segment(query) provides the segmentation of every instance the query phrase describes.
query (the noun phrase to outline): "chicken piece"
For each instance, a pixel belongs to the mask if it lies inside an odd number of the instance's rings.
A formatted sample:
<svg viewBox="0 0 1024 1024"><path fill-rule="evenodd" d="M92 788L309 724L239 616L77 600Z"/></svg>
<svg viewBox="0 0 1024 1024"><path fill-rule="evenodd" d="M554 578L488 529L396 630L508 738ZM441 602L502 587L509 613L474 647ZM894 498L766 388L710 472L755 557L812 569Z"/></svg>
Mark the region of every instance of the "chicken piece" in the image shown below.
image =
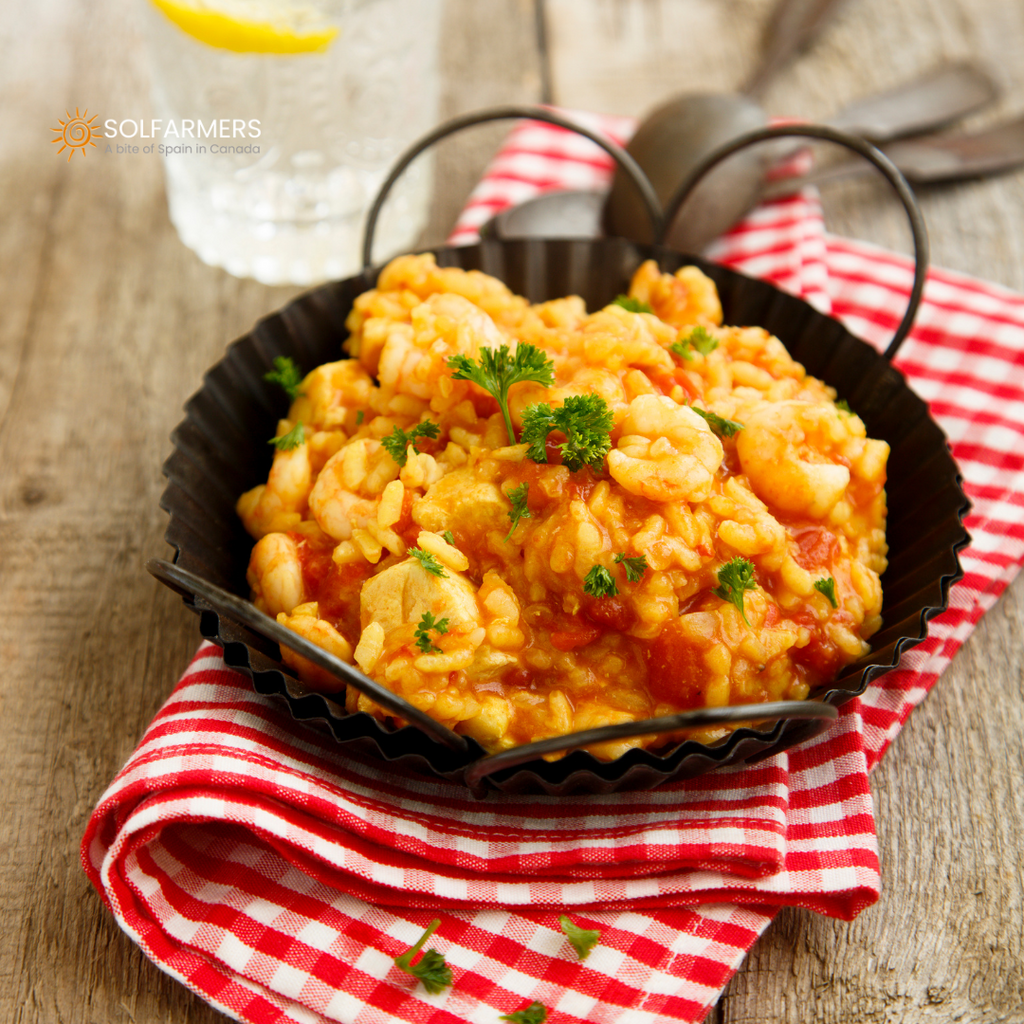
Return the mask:
<svg viewBox="0 0 1024 1024"><path fill-rule="evenodd" d="M425 612L430 612L436 620L448 618L450 631L470 631L481 624L482 618L474 586L460 574L446 569L444 576L438 576L426 570L415 557L409 558L379 573L364 584L360 598L361 625L363 630L372 622L377 623L387 635L400 626L418 623Z"/></svg>
<svg viewBox="0 0 1024 1024"><path fill-rule="evenodd" d="M482 479L478 468L466 468L453 470L431 486L424 496L413 505L412 519L424 529L439 533L449 528L455 535L482 536L492 530L500 531L503 537L508 532L510 503L496 483Z"/></svg>

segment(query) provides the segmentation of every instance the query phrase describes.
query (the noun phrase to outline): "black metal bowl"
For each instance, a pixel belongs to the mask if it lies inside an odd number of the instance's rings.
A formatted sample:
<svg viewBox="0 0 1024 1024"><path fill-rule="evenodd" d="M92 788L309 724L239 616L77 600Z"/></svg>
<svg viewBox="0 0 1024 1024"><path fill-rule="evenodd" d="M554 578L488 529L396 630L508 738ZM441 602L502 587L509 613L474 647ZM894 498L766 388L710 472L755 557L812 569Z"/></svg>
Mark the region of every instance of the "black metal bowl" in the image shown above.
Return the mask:
<svg viewBox="0 0 1024 1024"><path fill-rule="evenodd" d="M870 436L889 442L888 519L889 566L883 577L883 629L873 637L873 648L812 699L834 707L865 691L871 680L899 664L901 652L925 639L928 620L946 609L950 585L963 576L957 553L969 542L961 519L969 506L944 436L925 405L885 357L803 301L764 283L696 258L619 239L581 240L524 239L437 250L437 263L490 273L534 303L576 293L594 310L623 292L640 262L652 257L667 272L695 263L717 284L727 324L760 325L779 337L808 372L832 385L865 422ZM292 357L304 372L340 356L347 315L356 296L374 285L378 272L369 269L356 277L316 288L265 319L231 346L186 406L186 417L172 435L174 450L163 468L169 481L160 504L171 515L165 539L175 548L177 565L237 595L248 597L245 574L252 542L233 509L239 494L267 478L273 452L265 442L286 410L282 391L262 378L278 355ZM342 751L371 752L396 770L429 771L482 792L488 786L507 792L539 791L554 795L650 788L666 780L696 775L715 767L765 757L813 735L824 723L784 717L759 728L742 726L714 746L687 740L659 753L635 748L613 762L602 762L580 748L553 762L537 758L521 765L478 767L483 751L472 741L462 753L448 748L412 725L393 729L364 713L348 714L332 698L312 692L282 665L275 642L213 610L211 604L190 593L185 602L201 615L201 633L224 647L226 662L251 676L256 691L282 698L296 719L317 721L331 730Z"/></svg>

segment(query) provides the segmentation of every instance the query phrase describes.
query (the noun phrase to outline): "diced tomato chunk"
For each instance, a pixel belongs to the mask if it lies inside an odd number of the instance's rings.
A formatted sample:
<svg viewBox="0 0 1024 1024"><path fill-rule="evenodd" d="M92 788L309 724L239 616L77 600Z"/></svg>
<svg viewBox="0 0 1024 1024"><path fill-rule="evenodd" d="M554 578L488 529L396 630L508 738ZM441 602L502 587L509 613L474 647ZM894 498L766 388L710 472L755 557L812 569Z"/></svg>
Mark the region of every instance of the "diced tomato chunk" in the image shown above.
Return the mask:
<svg viewBox="0 0 1024 1024"><path fill-rule="evenodd" d="M824 567L830 564L838 553L838 543L834 533L823 527L810 527L795 534L798 549L794 554L794 558L801 567L807 570Z"/></svg>
<svg viewBox="0 0 1024 1024"><path fill-rule="evenodd" d="M702 651L696 647L690 638L684 635L677 621L671 619L647 648L648 686L653 697L683 708L698 707L704 704L704 692L707 670L703 662Z"/></svg>
<svg viewBox="0 0 1024 1024"><path fill-rule="evenodd" d="M577 627L552 631L550 638L552 646L561 651L569 651L579 647L585 646L600 637L601 630L596 626L587 624L580 621Z"/></svg>
<svg viewBox="0 0 1024 1024"><path fill-rule="evenodd" d="M613 629L619 632L625 632L634 624L635 616L632 607L621 597L604 597L593 599L586 605L584 612L588 619L605 627Z"/></svg>

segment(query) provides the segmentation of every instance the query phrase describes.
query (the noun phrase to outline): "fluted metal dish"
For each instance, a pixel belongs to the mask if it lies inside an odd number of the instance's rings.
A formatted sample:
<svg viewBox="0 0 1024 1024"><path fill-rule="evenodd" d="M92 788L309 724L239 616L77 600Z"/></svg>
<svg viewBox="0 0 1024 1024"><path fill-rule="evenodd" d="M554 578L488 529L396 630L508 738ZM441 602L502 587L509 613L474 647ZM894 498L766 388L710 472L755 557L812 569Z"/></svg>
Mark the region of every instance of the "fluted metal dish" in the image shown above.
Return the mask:
<svg viewBox="0 0 1024 1024"><path fill-rule="evenodd" d="M666 273L694 263L716 282L727 324L756 324L777 335L808 372L832 385L865 422L869 435L889 442L888 523L889 567L883 577L883 629L873 637L873 649L806 701L742 708L743 725L714 745L684 739L658 751L635 749L608 763L576 748L557 761L545 761L540 746L488 757L474 741L453 742L428 727L391 727L364 713L349 714L330 696L313 692L282 665L277 644L260 620L231 613L212 591L190 586L188 572L242 599L249 598L245 574L252 542L233 508L239 495L267 477L273 453L265 442L286 410L286 398L263 378L277 356L292 357L303 372L343 356L346 318L356 297L374 285L378 271L370 268L354 278L318 287L266 318L230 347L186 406L186 417L171 436L175 449L163 468L168 481L161 504L170 516L166 537L184 574L168 580L168 568L157 571L200 616L201 633L223 646L226 662L251 676L256 691L283 699L296 719L317 721L331 730L341 750L370 752L395 770L427 771L467 785L478 795L491 788L507 792L539 791L554 795L650 788L666 780L695 775L723 765L763 758L814 735L835 716L835 708L865 690L872 679L897 666L902 652L926 638L928 620L946 609L950 585L963 576L957 553L970 541L962 520L969 505L944 435L891 361L895 345L882 354L803 301L762 282L691 256L616 239L486 240L475 246L435 249L438 265L483 270L534 303L576 293L594 310L624 292L634 271L645 259L655 259ZM700 712L686 720L637 722L636 732L678 732L682 725L705 725ZM614 726L569 738L562 747L620 737ZM914 305L924 276L919 266ZM909 330L912 311L899 330Z"/></svg>

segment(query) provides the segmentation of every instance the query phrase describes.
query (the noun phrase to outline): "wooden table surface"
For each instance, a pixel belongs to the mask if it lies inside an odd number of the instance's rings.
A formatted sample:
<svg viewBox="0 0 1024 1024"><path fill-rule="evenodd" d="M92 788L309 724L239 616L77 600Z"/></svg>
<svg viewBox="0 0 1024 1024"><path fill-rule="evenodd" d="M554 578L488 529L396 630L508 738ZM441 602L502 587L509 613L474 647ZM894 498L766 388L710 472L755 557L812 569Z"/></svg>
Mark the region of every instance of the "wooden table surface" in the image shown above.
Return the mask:
<svg viewBox="0 0 1024 1024"><path fill-rule="evenodd" d="M224 1019L154 967L120 931L85 879L77 850L90 810L172 687L199 640L195 618L142 570L145 558L165 554L161 466L183 403L228 342L299 290L265 287L205 266L177 240L168 218L157 156L60 158L49 143L57 118L77 106L108 116L151 116L136 8L115 0L2 0L0 23L0 499L0 776L5 781L0 836L0 1021L203 1024ZM882 899L851 924L785 910L749 956L709 1019L716 1022L830 1023L1024 1022L1022 807L1024 803L1024 584L1019 579L988 614L873 775L884 884ZM449 0L446 13L444 115L499 102L553 101L564 106L636 115L677 89L735 89L752 63L771 0ZM824 38L778 77L764 98L772 113L820 119L857 94L895 83L948 57L981 57L1004 90L999 106L973 119L976 124L1024 110L1024 5L1006 0L850 0ZM1024 170L987 181L927 190L921 195L936 263L1024 290L1024 175ZM909 234L883 186L868 182L829 190L826 205L830 229L906 250ZM505 128L493 127L445 144L432 243L439 239Z"/></svg>

